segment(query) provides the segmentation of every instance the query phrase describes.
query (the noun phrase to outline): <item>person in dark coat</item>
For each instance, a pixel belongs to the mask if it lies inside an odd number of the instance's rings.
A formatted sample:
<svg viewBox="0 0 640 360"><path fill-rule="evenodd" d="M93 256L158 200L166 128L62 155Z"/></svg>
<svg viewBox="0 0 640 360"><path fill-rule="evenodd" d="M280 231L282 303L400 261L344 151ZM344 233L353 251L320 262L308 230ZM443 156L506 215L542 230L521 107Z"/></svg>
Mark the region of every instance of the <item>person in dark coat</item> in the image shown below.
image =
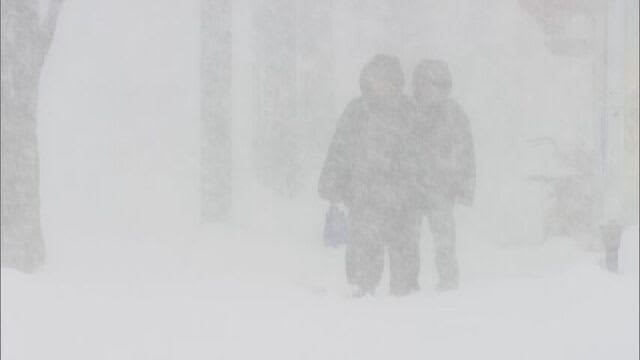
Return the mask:
<svg viewBox="0 0 640 360"><path fill-rule="evenodd" d="M410 157L413 152L408 147L415 119L415 107L403 93L404 76L398 58L386 55L378 55L365 65L360 76L361 95L348 105L337 125L319 181L319 195L334 204L340 204L348 210L348 238L346 249L346 273L349 283L356 286L358 295L372 294L380 281L383 270L385 248L389 250L390 268L390 289L392 294L405 295L418 289L419 257L419 230L422 216L417 202L419 186L415 162Z"/></svg>
<svg viewBox="0 0 640 360"><path fill-rule="evenodd" d="M456 239L454 215L454 204L459 203L470 207L473 203L475 187L475 164L473 142L469 120L460 105L450 97L452 86L452 76L446 63L436 60L424 60L414 69L413 80L414 96L417 107L418 120L415 135L418 140L417 146L421 167L422 200L426 211L434 241L436 265L440 280L437 288L444 290L457 288L459 275L455 246Z"/></svg>

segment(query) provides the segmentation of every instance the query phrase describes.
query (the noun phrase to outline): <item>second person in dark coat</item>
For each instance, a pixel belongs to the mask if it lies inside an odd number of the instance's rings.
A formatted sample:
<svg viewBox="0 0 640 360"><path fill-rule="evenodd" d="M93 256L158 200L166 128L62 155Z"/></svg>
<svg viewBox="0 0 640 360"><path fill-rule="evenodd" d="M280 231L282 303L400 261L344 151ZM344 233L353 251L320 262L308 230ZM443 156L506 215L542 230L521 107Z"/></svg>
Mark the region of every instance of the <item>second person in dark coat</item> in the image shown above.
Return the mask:
<svg viewBox="0 0 640 360"><path fill-rule="evenodd" d="M418 118L415 136L418 141L416 147L417 153L421 158L419 162L422 193L421 197L429 222L434 241L436 265L440 280L438 288L442 290L455 289L458 285L459 272L456 254L456 236L454 216L454 203L472 206L475 188L475 161L472 135L469 121L461 106L450 97L452 86L452 76L446 63L436 60L424 60L416 68L413 75L414 98L416 102Z"/></svg>

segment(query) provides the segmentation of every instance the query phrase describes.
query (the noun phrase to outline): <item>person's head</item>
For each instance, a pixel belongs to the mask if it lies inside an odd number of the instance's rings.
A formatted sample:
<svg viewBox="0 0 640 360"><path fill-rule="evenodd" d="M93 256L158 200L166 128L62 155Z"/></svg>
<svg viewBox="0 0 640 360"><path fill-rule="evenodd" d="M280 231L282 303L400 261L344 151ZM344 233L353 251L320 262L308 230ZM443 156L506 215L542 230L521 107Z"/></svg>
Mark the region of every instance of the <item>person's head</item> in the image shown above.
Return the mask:
<svg viewBox="0 0 640 360"><path fill-rule="evenodd" d="M413 75L413 88L415 101L420 105L431 105L442 101L449 97L452 87L452 77L448 66L445 62L438 60L422 60L415 69Z"/></svg>
<svg viewBox="0 0 640 360"><path fill-rule="evenodd" d="M360 76L360 86L362 94L367 97L382 98L394 97L401 93L404 85L404 76L399 59L393 56L381 54L371 59L364 67Z"/></svg>

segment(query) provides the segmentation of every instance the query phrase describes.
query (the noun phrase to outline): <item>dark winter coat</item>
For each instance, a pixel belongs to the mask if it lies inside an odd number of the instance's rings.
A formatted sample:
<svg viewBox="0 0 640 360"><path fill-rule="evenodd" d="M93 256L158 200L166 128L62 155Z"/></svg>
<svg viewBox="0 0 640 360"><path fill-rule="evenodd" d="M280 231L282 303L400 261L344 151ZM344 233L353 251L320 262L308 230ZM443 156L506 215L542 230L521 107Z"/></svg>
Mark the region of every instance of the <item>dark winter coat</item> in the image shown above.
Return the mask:
<svg viewBox="0 0 640 360"><path fill-rule="evenodd" d="M461 106L454 100L447 98L435 104L422 108L417 111L418 116L417 127L415 134L418 140L418 152L423 158L419 161L422 167L421 172L427 198L434 192L448 195L454 200L465 205L471 205L474 199L476 170L472 135L469 121Z"/></svg>
<svg viewBox="0 0 640 360"><path fill-rule="evenodd" d="M408 98L399 94L396 98L376 101L369 97L364 96L350 102L339 121L329 149L319 182L319 192L321 197L332 202L341 202L349 206L368 206L388 208L405 208L413 206L418 195L418 177L415 154L409 141L414 130L415 110Z"/></svg>

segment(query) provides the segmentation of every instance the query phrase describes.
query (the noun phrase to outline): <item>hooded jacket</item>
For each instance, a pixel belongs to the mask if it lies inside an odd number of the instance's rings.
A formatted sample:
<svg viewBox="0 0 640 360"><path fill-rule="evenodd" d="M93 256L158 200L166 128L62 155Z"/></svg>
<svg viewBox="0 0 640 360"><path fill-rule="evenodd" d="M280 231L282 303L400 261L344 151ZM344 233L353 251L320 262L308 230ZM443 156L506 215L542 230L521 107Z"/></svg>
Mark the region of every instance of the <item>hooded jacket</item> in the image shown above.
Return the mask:
<svg viewBox="0 0 640 360"><path fill-rule="evenodd" d="M475 157L470 122L459 103L450 98L452 83L451 74L447 65L443 62L435 60L426 60L419 64L413 75L414 89L416 93L420 91L419 87L429 82L437 85L441 91L433 96L428 103L422 103L417 99L417 111L418 117L416 135L420 140L417 146L419 152L428 158L420 162L422 167L421 172L427 197L432 193L443 194L465 205L472 205L474 198L476 175Z"/></svg>
<svg viewBox="0 0 640 360"><path fill-rule="evenodd" d="M404 81L399 61L394 57L379 55L366 65L361 72L360 83L362 95L347 106L337 125L319 181L319 193L322 198L334 202L341 202L350 207L361 206L380 208L405 208L413 206L412 202L417 196L417 176L415 163L408 139L412 136L415 107L401 91ZM382 97L376 94L372 85L374 82L383 83L395 89L394 93Z"/></svg>

